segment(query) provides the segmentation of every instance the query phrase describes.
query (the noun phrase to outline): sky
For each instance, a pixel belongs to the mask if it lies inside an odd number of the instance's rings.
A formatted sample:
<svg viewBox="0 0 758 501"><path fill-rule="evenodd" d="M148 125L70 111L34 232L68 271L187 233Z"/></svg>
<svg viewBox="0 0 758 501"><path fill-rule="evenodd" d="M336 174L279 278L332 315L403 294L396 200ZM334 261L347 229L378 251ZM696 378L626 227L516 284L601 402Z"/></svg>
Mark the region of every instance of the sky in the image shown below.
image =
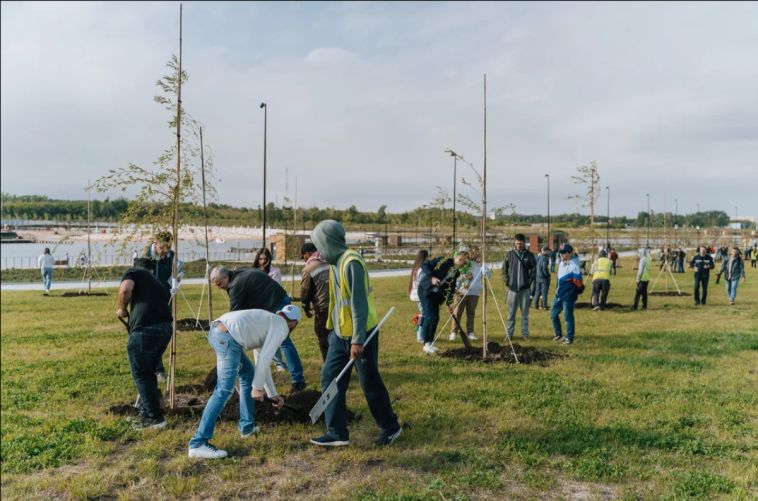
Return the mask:
<svg viewBox="0 0 758 501"><path fill-rule="evenodd" d="M264 115L258 104L267 102L267 200L283 204L285 196L298 205L373 210L385 204L388 212L399 212L432 203L441 189L450 195L454 185L453 159L444 151L452 148L482 173L484 164L483 77L487 77L487 203L490 208L514 204L519 214L546 213L548 173L551 213L588 212L569 197L584 190L571 180L578 166L598 163L601 193L596 212L612 214L633 216L646 209L648 193L652 211L723 210L729 214L758 216L758 2L585 3L339 2L185 2L183 8L183 66L190 78L181 91L184 108L203 124L205 142L212 154L219 203L256 208L262 201L263 139ZM0 179L3 193L47 195L52 198L84 199L87 182L130 163L149 167L175 140L166 111L152 100L171 54L178 54L178 2L3 2L1 9ZM482 195L462 182L474 180L470 166L458 162L456 190L477 200Z"/></svg>

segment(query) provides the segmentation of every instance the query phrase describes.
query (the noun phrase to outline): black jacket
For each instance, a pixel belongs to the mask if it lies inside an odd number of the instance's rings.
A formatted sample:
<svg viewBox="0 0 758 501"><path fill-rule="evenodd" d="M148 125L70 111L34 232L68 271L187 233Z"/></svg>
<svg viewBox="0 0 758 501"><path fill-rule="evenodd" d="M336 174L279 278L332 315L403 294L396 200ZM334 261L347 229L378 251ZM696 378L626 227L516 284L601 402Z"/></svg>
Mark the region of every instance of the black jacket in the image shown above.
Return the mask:
<svg viewBox="0 0 758 501"><path fill-rule="evenodd" d="M418 285L418 292L420 296L430 297L440 303L445 302L451 305L455 289L457 279L460 273L455 267L453 258L437 257L423 263ZM432 285L431 280L433 276L437 278L441 281L436 287Z"/></svg>
<svg viewBox="0 0 758 501"><path fill-rule="evenodd" d="M506 253L503 264L502 273L507 288L515 292L525 289L529 289L536 276L536 260L533 254L529 251L525 249L520 257L514 248Z"/></svg>
<svg viewBox="0 0 758 501"><path fill-rule="evenodd" d="M234 311L250 309L262 309L274 313L280 308L289 297L284 289L274 280L265 273L257 269L248 268L231 272L227 291L229 295L230 305L230 311Z"/></svg>
<svg viewBox="0 0 758 501"><path fill-rule="evenodd" d="M708 254L701 256L698 252L690 262L690 267L694 269L694 273L696 277L700 277L704 278L709 276L710 269L713 269L715 265L712 257Z"/></svg>

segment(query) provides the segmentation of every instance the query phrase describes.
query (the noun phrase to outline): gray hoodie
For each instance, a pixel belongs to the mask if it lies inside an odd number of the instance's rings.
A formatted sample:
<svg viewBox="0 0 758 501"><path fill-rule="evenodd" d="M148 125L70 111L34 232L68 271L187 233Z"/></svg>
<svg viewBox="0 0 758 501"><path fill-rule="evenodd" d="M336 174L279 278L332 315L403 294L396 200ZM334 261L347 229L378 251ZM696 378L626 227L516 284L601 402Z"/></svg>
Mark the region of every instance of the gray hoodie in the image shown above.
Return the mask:
<svg viewBox="0 0 758 501"><path fill-rule="evenodd" d="M350 293L350 300L353 324L353 333L351 344L364 344L367 331L374 327L366 325L368 316L368 301L365 282L366 272L360 262L352 261L347 265L346 276ZM334 282L334 287L338 292L340 287L337 266L341 257L348 248L345 239L345 230L339 222L332 220L324 220L315 227L311 235L311 239L326 262L330 264L330 280ZM335 332L340 335L337 319L338 308L333 308L332 317Z"/></svg>

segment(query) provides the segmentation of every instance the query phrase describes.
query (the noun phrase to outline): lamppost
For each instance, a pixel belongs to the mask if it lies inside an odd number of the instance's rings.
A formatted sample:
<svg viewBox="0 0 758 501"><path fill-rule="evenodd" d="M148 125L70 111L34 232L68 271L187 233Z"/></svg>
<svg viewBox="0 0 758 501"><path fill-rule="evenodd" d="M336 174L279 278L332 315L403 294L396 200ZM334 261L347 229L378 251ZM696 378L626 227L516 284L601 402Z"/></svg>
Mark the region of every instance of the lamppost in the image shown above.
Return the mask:
<svg viewBox="0 0 758 501"><path fill-rule="evenodd" d="M547 180L547 236L546 234L547 245L551 250L555 250L553 248L552 242L550 238L550 175L545 173L545 177Z"/></svg>
<svg viewBox="0 0 758 501"><path fill-rule="evenodd" d="M450 149L444 151L454 158L454 172L453 195L453 207L452 240L452 244L453 250L455 253L456 245L456 200L457 196L456 192L457 180L457 159L460 157L457 153Z"/></svg>
<svg viewBox="0 0 758 501"><path fill-rule="evenodd" d="M264 137L263 160L263 211L262 234L262 247L267 248L266 239L267 213L266 195L267 175L267 105L265 102L261 102L260 106L264 111Z"/></svg>
<svg viewBox="0 0 758 501"><path fill-rule="evenodd" d="M606 186L607 196L607 214L606 237L606 251L611 248L610 247L609 233L610 215L609 217L610 211L610 190L609 186Z"/></svg>
<svg viewBox="0 0 758 501"><path fill-rule="evenodd" d="M647 240L646 247L650 249L650 221L651 217L650 210L650 197L649 193L646 193L647 201Z"/></svg>
<svg viewBox="0 0 758 501"><path fill-rule="evenodd" d="M678 225L677 221L678 213L678 199L675 198L675 206L674 223L673 221L674 226L675 240L675 245L679 246L678 245L678 237L677 239L678 231Z"/></svg>

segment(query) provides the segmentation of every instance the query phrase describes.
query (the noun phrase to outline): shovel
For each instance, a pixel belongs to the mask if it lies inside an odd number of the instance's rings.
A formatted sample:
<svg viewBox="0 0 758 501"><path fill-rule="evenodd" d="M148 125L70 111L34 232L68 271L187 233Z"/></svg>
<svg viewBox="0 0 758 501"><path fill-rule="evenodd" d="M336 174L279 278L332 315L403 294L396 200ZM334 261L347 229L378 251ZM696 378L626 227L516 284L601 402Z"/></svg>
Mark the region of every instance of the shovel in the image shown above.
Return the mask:
<svg viewBox="0 0 758 501"><path fill-rule="evenodd" d="M451 307L451 316L456 326L466 348L471 348L472 346L468 337L464 330L461 327L459 320L456 316Z"/></svg>
<svg viewBox="0 0 758 501"><path fill-rule="evenodd" d="M352 357L343 369L324 391L319 399L309 413L312 423L315 424L331 401L335 398L339 391L338 387L338 383L343 376L351 367L354 362ZM364 348L376 334L387 319L393 312L395 308L393 305L376 327L371 332L364 343Z"/></svg>

